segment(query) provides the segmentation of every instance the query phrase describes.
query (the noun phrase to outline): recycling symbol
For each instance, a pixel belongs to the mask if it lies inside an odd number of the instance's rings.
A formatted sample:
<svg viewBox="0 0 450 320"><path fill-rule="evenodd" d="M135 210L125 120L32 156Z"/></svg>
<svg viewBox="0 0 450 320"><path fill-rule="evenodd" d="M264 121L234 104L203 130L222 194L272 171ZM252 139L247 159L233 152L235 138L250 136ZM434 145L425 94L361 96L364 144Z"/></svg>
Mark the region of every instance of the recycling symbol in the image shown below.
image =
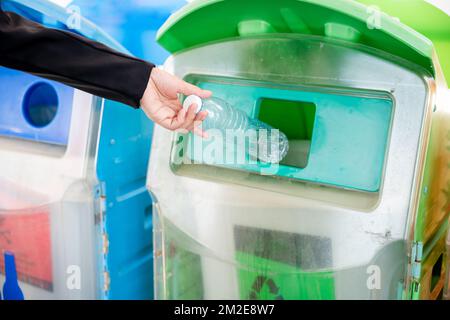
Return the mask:
<svg viewBox="0 0 450 320"><path fill-rule="evenodd" d="M262 298L260 296L265 286L267 286L269 292L272 296L273 297L267 299L270 300L284 300L283 296L280 293L280 289L276 284L274 280L265 276L261 275L257 276L252 286L252 288L249 295L249 299L252 300L257 300Z"/></svg>

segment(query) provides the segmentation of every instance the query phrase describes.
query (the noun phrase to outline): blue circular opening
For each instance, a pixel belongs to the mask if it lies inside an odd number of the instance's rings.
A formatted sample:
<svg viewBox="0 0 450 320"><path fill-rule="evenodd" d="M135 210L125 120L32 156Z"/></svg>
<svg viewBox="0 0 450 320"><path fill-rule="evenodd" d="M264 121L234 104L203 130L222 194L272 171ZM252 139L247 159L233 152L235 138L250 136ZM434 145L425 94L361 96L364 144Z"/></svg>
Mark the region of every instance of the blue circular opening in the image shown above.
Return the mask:
<svg viewBox="0 0 450 320"><path fill-rule="evenodd" d="M54 119L57 113L58 105L58 98L57 93L53 86L47 83L41 82L33 85L29 88L25 95L22 108L25 118L29 124L35 127L41 128L50 124Z"/></svg>

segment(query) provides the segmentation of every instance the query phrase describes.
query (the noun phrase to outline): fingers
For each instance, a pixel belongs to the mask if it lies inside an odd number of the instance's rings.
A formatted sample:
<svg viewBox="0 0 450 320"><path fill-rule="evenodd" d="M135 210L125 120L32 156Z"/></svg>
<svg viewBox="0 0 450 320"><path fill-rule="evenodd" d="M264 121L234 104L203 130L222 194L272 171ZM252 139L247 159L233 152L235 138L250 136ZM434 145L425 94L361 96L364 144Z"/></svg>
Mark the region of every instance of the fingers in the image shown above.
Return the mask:
<svg viewBox="0 0 450 320"><path fill-rule="evenodd" d="M207 136L206 132L204 132L201 127L201 126L203 122L206 118L208 114L208 112L206 111L202 111L198 113L192 123L191 122L187 128L186 126L186 130L191 131L195 134L196 134L202 137L206 138Z"/></svg>
<svg viewBox="0 0 450 320"><path fill-rule="evenodd" d="M198 136L199 136L206 139L207 137L208 139L208 134L204 131L202 130L198 127L194 127L193 132L195 134Z"/></svg>
<svg viewBox="0 0 450 320"><path fill-rule="evenodd" d="M166 98L172 99L176 99L178 94L182 94L187 96L195 94L202 98L209 98L212 94L209 90L204 90L181 79L165 71L158 68L154 68L151 73L148 87L147 94L145 92L143 96L150 96L150 97L156 93L159 97L162 96Z"/></svg>
<svg viewBox="0 0 450 320"><path fill-rule="evenodd" d="M183 108L178 111L171 110L170 114L165 117L164 121L161 121L160 124L170 130L175 130L179 131L183 133L187 133L193 127L193 123L196 118L197 114L196 115L197 105L193 103L187 110Z"/></svg>
<svg viewBox="0 0 450 320"><path fill-rule="evenodd" d="M181 128L184 124L186 119L186 115L187 111L185 109L181 109L178 113L173 112L173 114L169 117L159 123L161 125L166 128L170 130L177 130Z"/></svg>
<svg viewBox="0 0 450 320"><path fill-rule="evenodd" d="M208 138L208 136L207 132L202 129L201 126L203 122L206 118L208 114L208 112L206 111L202 111L198 113L196 118L194 121L193 130L191 131L195 132L193 133L203 138Z"/></svg>
<svg viewBox="0 0 450 320"><path fill-rule="evenodd" d="M181 81L180 79L181 83L180 93L184 94L186 96L192 95L196 95L200 97L201 98L207 98L211 96L212 92L208 90L204 90L196 86L182 80Z"/></svg>
<svg viewBox="0 0 450 320"><path fill-rule="evenodd" d="M189 131L193 131L194 127L196 127L200 126L207 116L207 111L200 111L195 117L185 128Z"/></svg>
<svg viewBox="0 0 450 320"><path fill-rule="evenodd" d="M179 132L185 134L191 131L198 135L207 139L208 135L201 128L202 123L206 118L209 112L205 111L202 111L196 114L196 110L197 108L196 104L192 104L188 109L182 109L177 113L172 113L171 117L167 118L163 121L158 122L160 125L170 130Z"/></svg>
<svg viewBox="0 0 450 320"><path fill-rule="evenodd" d="M204 110L204 111L199 112L197 115L196 121L201 121L205 120L208 115L208 111Z"/></svg>
<svg viewBox="0 0 450 320"><path fill-rule="evenodd" d="M192 104L188 109L187 113L186 114L185 120L182 126L182 128L189 130L191 127L197 115L196 110L197 112L197 106L196 104Z"/></svg>

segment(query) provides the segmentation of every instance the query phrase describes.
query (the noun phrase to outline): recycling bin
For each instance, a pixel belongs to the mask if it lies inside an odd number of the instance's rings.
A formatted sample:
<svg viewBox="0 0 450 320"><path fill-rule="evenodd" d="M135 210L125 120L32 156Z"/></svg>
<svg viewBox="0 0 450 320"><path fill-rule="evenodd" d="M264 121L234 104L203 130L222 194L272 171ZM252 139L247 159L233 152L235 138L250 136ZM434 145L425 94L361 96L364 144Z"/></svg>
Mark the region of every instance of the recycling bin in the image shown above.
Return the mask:
<svg viewBox="0 0 450 320"><path fill-rule="evenodd" d="M449 273L447 269L447 276L444 290L444 294L443 298L447 300L450 300L450 271ZM450 233L449 231L447 238L447 261L446 263L448 267L450 264Z"/></svg>
<svg viewBox="0 0 450 320"><path fill-rule="evenodd" d="M287 0L277 1L199 0L188 4L170 17L158 32L158 42L173 55L163 64L166 70L213 93L233 106L285 133L289 140L289 153L279 164L267 164L263 162L237 161L233 154L224 160L222 139L214 134L203 140L192 134L174 133L155 127L146 186L154 199L155 293L156 299L438 299L444 295L445 279L448 274L446 244L449 210L449 99L442 92L447 89L432 43L426 38L387 15L379 14L376 26L368 8L353 1L311 0Z"/></svg>
<svg viewBox="0 0 450 320"><path fill-rule="evenodd" d="M145 187L145 180L153 125L142 112L116 102L103 99L58 83L6 68L0 68L0 253L0 286L4 283L4 270L3 251L11 252L15 257L19 284L26 299L149 299L153 297L152 260L152 210L151 199ZM128 53L123 47L71 7L60 7L51 1L37 0L7 0L0 3L4 11L13 11L47 26L80 34L103 43L117 50Z"/></svg>

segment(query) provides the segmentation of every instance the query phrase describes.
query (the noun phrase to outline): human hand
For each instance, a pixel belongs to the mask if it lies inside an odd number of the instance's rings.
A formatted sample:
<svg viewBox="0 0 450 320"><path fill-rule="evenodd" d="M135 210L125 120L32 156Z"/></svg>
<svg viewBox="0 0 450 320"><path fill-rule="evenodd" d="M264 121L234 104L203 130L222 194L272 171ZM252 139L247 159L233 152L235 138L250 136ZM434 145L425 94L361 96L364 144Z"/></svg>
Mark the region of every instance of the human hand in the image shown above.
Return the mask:
<svg viewBox="0 0 450 320"><path fill-rule="evenodd" d="M193 103L186 111L182 106L178 99L178 94L182 94L186 96L192 95L196 95L202 98L207 98L213 94L209 91L201 89L180 79L177 77L155 67L152 71L147 87L141 100L141 107L147 116L156 123L167 129L184 133L191 131L205 138L206 134L199 127L203 121L207 116L207 111L201 111L196 114L197 106Z"/></svg>

